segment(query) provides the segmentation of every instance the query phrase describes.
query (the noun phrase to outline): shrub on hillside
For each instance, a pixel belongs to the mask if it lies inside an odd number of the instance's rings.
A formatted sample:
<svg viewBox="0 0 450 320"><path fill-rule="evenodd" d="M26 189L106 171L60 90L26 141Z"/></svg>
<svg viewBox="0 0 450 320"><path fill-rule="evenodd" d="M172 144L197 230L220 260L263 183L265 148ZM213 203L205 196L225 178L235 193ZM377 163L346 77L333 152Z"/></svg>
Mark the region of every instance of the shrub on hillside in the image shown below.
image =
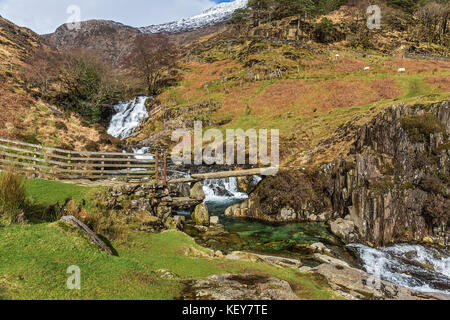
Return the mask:
<svg viewBox="0 0 450 320"><path fill-rule="evenodd" d="M335 31L334 25L333 25L332 21L327 18L322 18L321 22L315 25L314 30L314 35L317 41L321 42L322 43L329 43L334 41Z"/></svg>
<svg viewBox="0 0 450 320"><path fill-rule="evenodd" d="M23 221L24 217L24 211L26 207L26 192L24 179L15 172L14 168L11 167L0 174L0 221L7 225Z"/></svg>

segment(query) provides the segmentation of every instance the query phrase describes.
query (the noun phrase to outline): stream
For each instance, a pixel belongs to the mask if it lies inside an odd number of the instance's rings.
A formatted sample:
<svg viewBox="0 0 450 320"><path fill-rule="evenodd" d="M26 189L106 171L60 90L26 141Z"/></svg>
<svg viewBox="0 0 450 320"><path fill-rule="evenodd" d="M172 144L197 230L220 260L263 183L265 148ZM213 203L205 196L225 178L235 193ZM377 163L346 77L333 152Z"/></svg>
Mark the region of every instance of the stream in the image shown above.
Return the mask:
<svg viewBox="0 0 450 320"><path fill-rule="evenodd" d="M317 265L305 248L305 244L312 244L318 242L322 242L338 257L374 276L420 292L436 292L450 294L450 253L446 250L427 247L421 245L399 244L388 247L374 249L361 244L351 244L346 246L330 232L325 223L296 223L276 225L249 220L233 219L224 216L225 209L244 200L249 196L238 190L237 178L215 180L206 180L203 187L206 197L205 201L212 216L219 216L220 222L227 232L226 236L219 236L207 240L203 244L213 249L228 252L236 250L242 250L301 259L306 266L313 266ZM127 139L149 115L145 106L146 97L138 97L132 101L119 103L115 107L116 113L113 117L107 132L120 139ZM143 154L142 159L152 159L152 155L147 154L149 148L133 149L136 153ZM190 212L177 212L189 218ZM260 178L254 177L259 182Z"/></svg>

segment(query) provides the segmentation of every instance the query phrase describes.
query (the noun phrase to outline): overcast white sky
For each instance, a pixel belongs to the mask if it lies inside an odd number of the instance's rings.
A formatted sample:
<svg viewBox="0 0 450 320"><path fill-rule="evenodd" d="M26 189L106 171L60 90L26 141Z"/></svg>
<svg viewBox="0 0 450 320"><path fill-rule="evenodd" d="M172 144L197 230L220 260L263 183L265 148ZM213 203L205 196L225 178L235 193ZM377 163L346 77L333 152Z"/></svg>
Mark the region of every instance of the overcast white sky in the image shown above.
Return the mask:
<svg viewBox="0 0 450 320"><path fill-rule="evenodd" d="M232 0L0 0L0 15L18 25L27 27L40 34L51 33L60 25L66 23L71 14L66 13L70 5L77 5L81 10L81 20L100 19L112 20L136 27L140 27L167 22L189 17L197 14L219 2L228 2Z"/></svg>

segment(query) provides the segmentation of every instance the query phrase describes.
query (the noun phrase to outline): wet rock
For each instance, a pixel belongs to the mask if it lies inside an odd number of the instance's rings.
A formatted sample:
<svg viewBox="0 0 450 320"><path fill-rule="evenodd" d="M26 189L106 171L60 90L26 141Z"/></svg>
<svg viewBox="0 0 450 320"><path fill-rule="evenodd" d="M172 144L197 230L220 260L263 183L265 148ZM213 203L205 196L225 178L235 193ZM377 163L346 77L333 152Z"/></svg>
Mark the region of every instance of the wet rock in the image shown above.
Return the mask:
<svg viewBox="0 0 450 320"><path fill-rule="evenodd" d="M330 222L330 225L332 233L339 237L348 242L352 242L356 237L354 233L355 229L355 225L353 221L346 219L338 218L338 219Z"/></svg>
<svg viewBox="0 0 450 320"><path fill-rule="evenodd" d="M197 205L191 214L191 217L194 222L199 225L208 226L210 225L210 218L207 206L205 203L200 203L202 204Z"/></svg>
<svg viewBox="0 0 450 320"><path fill-rule="evenodd" d="M191 300L299 300L293 291L288 282L277 278L251 274L230 274L216 275L203 279L191 281L186 283L186 287L183 292L183 299Z"/></svg>

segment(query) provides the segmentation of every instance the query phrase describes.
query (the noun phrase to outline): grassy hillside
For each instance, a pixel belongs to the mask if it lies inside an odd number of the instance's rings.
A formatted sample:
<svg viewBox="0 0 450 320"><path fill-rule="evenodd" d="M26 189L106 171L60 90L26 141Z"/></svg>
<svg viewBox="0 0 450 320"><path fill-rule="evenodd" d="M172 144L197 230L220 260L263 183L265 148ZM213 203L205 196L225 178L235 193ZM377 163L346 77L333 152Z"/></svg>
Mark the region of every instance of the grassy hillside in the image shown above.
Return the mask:
<svg viewBox="0 0 450 320"><path fill-rule="evenodd" d="M328 137L340 126L354 118L368 119L385 107L402 102L411 104L438 101L448 98L450 91L450 61L440 61L394 57L377 53L361 53L339 47L334 48L318 47L314 50L301 48L288 43L271 44L263 41L223 39L218 45L197 51L196 56L184 60L182 67L183 72L177 86L165 90L158 98L169 109L179 109L199 103L219 103L221 107L209 115L214 127L226 128L278 128L282 135L282 151L284 160L293 160L296 154L312 148L320 141ZM149 119L142 133L130 141L141 140L161 128L163 119ZM196 119L194 115L183 114L183 119ZM399 73L398 68L405 68L407 73Z"/></svg>
<svg viewBox="0 0 450 320"><path fill-rule="evenodd" d="M116 150L111 144L111 140L105 133L105 129L98 126L89 125L79 116L65 112L60 108L39 98L43 93L31 89L24 78L24 74L28 73L35 77L41 77L40 82L56 70L47 69L38 63L30 63L30 57L39 48L56 53L56 49L49 46L36 34L30 30L19 27L7 20L0 17L0 83L0 119L3 124L0 129L0 137L7 138L38 144L43 144L71 149L86 150Z"/></svg>

